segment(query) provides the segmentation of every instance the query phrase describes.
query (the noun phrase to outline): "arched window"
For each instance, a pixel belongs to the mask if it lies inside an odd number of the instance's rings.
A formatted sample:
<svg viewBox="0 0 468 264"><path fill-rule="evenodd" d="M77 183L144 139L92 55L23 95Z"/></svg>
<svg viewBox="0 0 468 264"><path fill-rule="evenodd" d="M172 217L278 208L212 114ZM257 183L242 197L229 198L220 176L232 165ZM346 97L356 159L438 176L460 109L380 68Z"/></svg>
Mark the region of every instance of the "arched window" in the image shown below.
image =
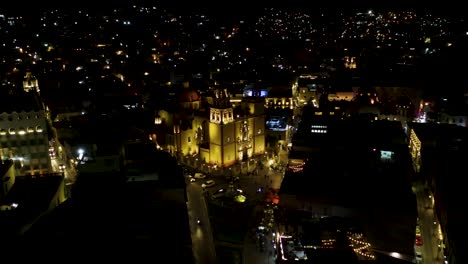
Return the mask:
<svg viewBox="0 0 468 264"><path fill-rule="evenodd" d="M36 128L36 132L41 133L43 132L43 130L41 126L37 126Z"/></svg>

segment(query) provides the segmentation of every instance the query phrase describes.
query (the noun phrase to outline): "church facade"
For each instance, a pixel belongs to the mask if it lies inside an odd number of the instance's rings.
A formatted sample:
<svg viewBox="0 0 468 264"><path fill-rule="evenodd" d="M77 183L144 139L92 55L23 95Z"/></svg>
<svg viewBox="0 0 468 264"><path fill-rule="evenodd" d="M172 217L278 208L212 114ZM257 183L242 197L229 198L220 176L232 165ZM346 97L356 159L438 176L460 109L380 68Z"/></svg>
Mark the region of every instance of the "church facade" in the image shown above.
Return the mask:
<svg viewBox="0 0 468 264"><path fill-rule="evenodd" d="M165 126L166 133L163 148L176 156L191 156L197 158L202 162L220 167L228 167L238 162L249 159L254 156L264 154L265 150L265 128L264 99L258 96L247 97L243 99L240 105L234 108L230 102L230 97L227 90L217 89L209 100L210 104L205 107L201 107L202 98L194 91L186 88L178 102L181 108L177 111L160 110L154 124Z"/></svg>

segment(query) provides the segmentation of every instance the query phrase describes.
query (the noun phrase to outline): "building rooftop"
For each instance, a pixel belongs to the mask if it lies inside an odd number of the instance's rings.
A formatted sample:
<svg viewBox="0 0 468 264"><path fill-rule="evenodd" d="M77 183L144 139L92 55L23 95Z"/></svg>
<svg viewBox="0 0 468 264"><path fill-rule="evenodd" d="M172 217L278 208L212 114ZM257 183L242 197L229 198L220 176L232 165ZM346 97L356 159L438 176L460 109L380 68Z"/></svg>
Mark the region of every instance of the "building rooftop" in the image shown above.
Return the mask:
<svg viewBox="0 0 468 264"><path fill-rule="evenodd" d="M60 185L63 181L63 177L56 175L44 175L38 178L20 177L16 177L15 183L4 199L0 200L0 205L11 205L15 204L14 210L3 212L2 211L3 217L0 216L0 233L6 236L13 235L27 224L34 221L40 214L48 210L53 198L56 194Z"/></svg>
<svg viewBox="0 0 468 264"><path fill-rule="evenodd" d="M461 141L468 142L468 128L459 126L452 124L423 123L417 123L413 122L408 124L410 128L414 129L416 134L421 142L437 142L438 144L442 144L445 142L457 141Z"/></svg>
<svg viewBox="0 0 468 264"><path fill-rule="evenodd" d="M394 122L340 122L327 125L328 133L327 138L322 138L322 145L316 148L316 153L309 152L302 171L296 172L288 171L283 180L280 191L280 204L282 194L295 195L299 198L325 204L340 206L351 209L356 215L357 219L366 229L372 242L379 247L391 251L403 252L410 255L414 245L414 235L410 237L410 232L416 220L416 201L410 187L408 172L411 164L409 158L407 146L404 141L405 136L401 127ZM380 150L386 150L391 147L395 154L393 162L382 162ZM399 230L404 234L398 238L391 237L383 231L388 229ZM313 137L306 137L309 141L313 141Z"/></svg>
<svg viewBox="0 0 468 264"><path fill-rule="evenodd" d="M179 103L190 102L201 101L201 98L199 94L194 89L190 88L185 88L183 91L178 94L177 99Z"/></svg>
<svg viewBox="0 0 468 264"><path fill-rule="evenodd" d="M287 97L292 97L292 88L289 86L271 86L268 92L268 97Z"/></svg>
<svg viewBox="0 0 468 264"><path fill-rule="evenodd" d="M33 210L45 210L49 205L52 198L56 193L60 184L62 183L63 179L60 175L43 175L40 177L35 178L25 177L16 177L15 184L2 202L6 204L17 203L18 205L18 209Z"/></svg>
<svg viewBox="0 0 468 264"><path fill-rule="evenodd" d="M292 150L310 147L318 149L325 148L333 148L340 149L344 147L351 147L357 149L365 149L370 150L374 149L381 150L394 150L406 145L406 136L400 122L383 120L376 121L360 120L339 120L332 118L317 118L313 117L302 121L296 133L293 138L293 145Z"/></svg>
<svg viewBox="0 0 468 264"><path fill-rule="evenodd" d="M5 174L10 168L13 164L13 160L0 160L0 177L3 177Z"/></svg>
<svg viewBox="0 0 468 264"><path fill-rule="evenodd" d="M50 213L41 218L25 235L18 244L27 247L41 247L37 243L41 241L55 241L54 250L60 254L68 255L72 251L84 257L104 257L114 259L124 256L130 256L138 263L140 259L151 257L159 259L170 259L182 263L194 263L191 246L191 238L186 203L164 200L160 194L160 187L147 182L130 183L126 184L113 175L97 179L86 179L76 186L73 197Z"/></svg>
<svg viewBox="0 0 468 264"><path fill-rule="evenodd" d="M26 92L17 94L0 94L0 113L7 113L18 112L27 111L25 112L32 111L38 111L43 110L43 106L38 96L33 92L26 93Z"/></svg>

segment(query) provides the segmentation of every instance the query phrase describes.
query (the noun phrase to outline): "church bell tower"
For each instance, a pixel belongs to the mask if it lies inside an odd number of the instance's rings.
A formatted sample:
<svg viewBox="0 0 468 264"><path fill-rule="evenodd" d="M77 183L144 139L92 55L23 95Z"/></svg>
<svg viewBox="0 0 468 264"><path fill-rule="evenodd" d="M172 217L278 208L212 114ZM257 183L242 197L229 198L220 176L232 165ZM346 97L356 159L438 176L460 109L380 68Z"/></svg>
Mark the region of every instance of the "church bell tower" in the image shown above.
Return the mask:
<svg viewBox="0 0 468 264"><path fill-rule="evenodd" d="M226 89L215 91L215 96L212 107L210 107L210 121L209 125L210 145L210 163L224 167L235 163L235 129L233 109Z"/></svg>

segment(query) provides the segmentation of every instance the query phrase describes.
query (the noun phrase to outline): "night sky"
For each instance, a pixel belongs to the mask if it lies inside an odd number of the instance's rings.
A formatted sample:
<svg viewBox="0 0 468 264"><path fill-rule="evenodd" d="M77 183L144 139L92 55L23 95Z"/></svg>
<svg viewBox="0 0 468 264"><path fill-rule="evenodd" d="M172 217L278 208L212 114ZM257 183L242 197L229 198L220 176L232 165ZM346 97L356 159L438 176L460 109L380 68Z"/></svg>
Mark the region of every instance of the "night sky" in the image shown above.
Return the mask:
<svg viewBox="0 0 468 264"><path fill-rule="evenodd" d="M159 1L147 0L81 0L75 1L53 0L43 0L41 1L32 1L28 3L21 1L12 1L0 3L0 9L5 10L5 9L17 12L33 13L42 8L47 8L51 7L68 9L85 8L95 11L103 10L115 7L132 5L138 3L149 5L155 4L165 7L170 7L193 10L194 8L209 9L231 16L241 13L249 13L263 7L280 7L285 8L289 7L298 8L336 8L340 9L365 8L408 8L421 9L431 11L440 11L454 13L461 15L465 9L463 7L464 2L457 0L374 0L291 0L280 1L278 0L271 1L227 0L222 1L202 0L163 0Z"/></svg>

